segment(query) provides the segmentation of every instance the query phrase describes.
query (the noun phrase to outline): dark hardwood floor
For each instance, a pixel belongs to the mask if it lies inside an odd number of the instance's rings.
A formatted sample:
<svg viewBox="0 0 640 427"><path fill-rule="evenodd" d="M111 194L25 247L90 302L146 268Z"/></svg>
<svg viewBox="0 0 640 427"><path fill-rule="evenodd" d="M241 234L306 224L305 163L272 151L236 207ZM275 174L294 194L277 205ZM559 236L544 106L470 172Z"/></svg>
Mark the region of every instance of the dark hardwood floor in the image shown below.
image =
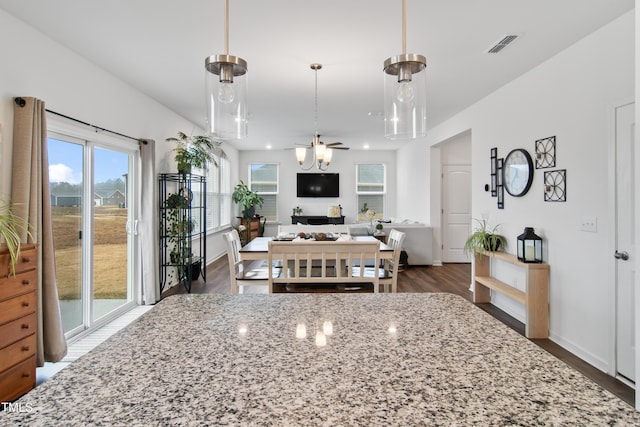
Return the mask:
<svg viewBox="0 0 640 427"><path fill-rule="evenodd" d="M398 292L447 292L459 295L472 302L472 294L469 290L471 279L471 264L446 264L441 267L409 267L399 274L398 283ZM635 407L635 392L632 388L594 367L548 339L534 339L533 342L629 404ZM207 293L215 293L230 294L230 281L227 257L222 257L207 267L206 274L206 284L201 278L192 284L191 292L196 294ZM480 308L524 336L524 324L490 304L475 304ZM183 286L176 286L163 293L163 297L187 292Z"/></svg>

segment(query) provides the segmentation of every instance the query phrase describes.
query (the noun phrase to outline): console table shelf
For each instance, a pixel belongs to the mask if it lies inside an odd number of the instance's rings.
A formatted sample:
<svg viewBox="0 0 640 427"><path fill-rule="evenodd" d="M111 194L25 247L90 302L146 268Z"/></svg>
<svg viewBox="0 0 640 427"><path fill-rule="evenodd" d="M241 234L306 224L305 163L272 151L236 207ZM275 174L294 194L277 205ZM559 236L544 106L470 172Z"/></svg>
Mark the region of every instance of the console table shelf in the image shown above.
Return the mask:
<svg viewBox="0 0 640 427"><path fill-rule="evenodd" d="M474 280L475 286L473 299L475 303L491 303L491 290L501 293L519 303L524 305L526 314L525 331L526 338L548 338L549 318L548 296L549 292L549 265L545 263L525 263L518 260L515 256L501 252L483 252L475 255L475 275ZM526 282L524 291L515 288L493 277L491 273L491 259L499 260L526 269Z"/></svg>

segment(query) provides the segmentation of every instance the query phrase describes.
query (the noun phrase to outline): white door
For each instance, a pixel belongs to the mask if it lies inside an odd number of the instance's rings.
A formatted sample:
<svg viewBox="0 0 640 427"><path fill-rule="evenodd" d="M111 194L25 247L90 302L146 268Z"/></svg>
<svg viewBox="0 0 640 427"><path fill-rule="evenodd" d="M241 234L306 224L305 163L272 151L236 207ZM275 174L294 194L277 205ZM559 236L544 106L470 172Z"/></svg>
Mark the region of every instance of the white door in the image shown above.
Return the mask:
<svg viewBox="0 0 640 427"><path fill-rule="evenodd" d="M634 334L635 312L634 308L635 294L634 284L635 276L634 260L635 250L634 231L635 223L634 200L633 196L635 183L633 162L634 158L634 103L616 108L616 137L615 141L616 163L616 246L614 255L616 266L617 303L616 348L616 362L617 374L635 382L635 345Z"/></svg>
<svg viewBox="0 0 640 427"><path fill-rule="evenodd" d="M464 254L464 245L471 229L471 165L443 165L442 197L443 201L442 219L443 241L443 262L470 262L469 258Z"/></svg>

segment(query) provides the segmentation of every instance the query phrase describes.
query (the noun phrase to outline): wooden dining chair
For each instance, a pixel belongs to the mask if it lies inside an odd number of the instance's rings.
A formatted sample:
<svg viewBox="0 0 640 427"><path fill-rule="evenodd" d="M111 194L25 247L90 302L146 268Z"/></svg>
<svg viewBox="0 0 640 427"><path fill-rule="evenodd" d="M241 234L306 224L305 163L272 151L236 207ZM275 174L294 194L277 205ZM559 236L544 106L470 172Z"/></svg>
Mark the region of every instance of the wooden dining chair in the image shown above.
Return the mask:
<svg viewBox="0 0 640 427"><path fill-rule="evenodd" d="M392 229L389 234L387 245L394 249L393 255L391 259L384 259L382 264L380 267L366 266L363 273L365 277L373 277L377 275L379 280L379 284L383 286L384 292L388 292L389 288L392 293L397 293L397 281L400 255L402 251L402 247L406 234L402 232ZM360 266L353 266L353 275L360 275Z"/></svg>
<svg viewBox="0 0 640 427"><path fill-rule="evenodd" d="M242 245L237 230L234 229L223 234L227 247L227 254L229 265L231 284L231 293L236 294L244 291L244 286L259 285L264 286L268 288L269 282L269 275L279 275L280 268L270 268L265 260L243 261L241 258L240 249Z"/></svg>

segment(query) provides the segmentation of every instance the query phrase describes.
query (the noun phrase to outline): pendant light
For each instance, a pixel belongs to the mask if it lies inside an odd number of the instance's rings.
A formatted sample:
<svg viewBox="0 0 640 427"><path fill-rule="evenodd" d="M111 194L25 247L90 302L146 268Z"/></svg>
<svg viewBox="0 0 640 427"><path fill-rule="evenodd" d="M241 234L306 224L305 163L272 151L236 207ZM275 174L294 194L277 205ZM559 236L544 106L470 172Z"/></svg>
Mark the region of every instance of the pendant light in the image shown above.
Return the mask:
<svg viewBox="0 0 640 427"><path fill-rule="evenodd" d="M213 55L205 58L207 103L208 111L208 130L214 137L226 140L246 138L248 123L247 117L248 113L247 98L247 62L243 59L229 54L229 0L225 0L225 53L220 55Z"/></svg>
<svg viewBox="0 0 640 427"><path fill-rule="evenodd" d="M406 53L406 19L407 13L406 0L402 0L402 54L390 57L384 63L384 72L385 136L390 139L413 139L426 135L426 59L423 55Z"/></svg>
<svg viewBox="0 0 640 427"><path fill-rule="evenodd" d="M332 159L333 149L328 147L320 140L320 136L318 130L318 101L317 78L317 71L322 68L322 64L314 63L309 66L310 68L315 71L315 132L311 146L313 155L312 163L307 167L304 166L304 162L306 157L307 147L296 147L296 157L302 170L308 170L315 166L319 171L326 171Z"/></svg>

